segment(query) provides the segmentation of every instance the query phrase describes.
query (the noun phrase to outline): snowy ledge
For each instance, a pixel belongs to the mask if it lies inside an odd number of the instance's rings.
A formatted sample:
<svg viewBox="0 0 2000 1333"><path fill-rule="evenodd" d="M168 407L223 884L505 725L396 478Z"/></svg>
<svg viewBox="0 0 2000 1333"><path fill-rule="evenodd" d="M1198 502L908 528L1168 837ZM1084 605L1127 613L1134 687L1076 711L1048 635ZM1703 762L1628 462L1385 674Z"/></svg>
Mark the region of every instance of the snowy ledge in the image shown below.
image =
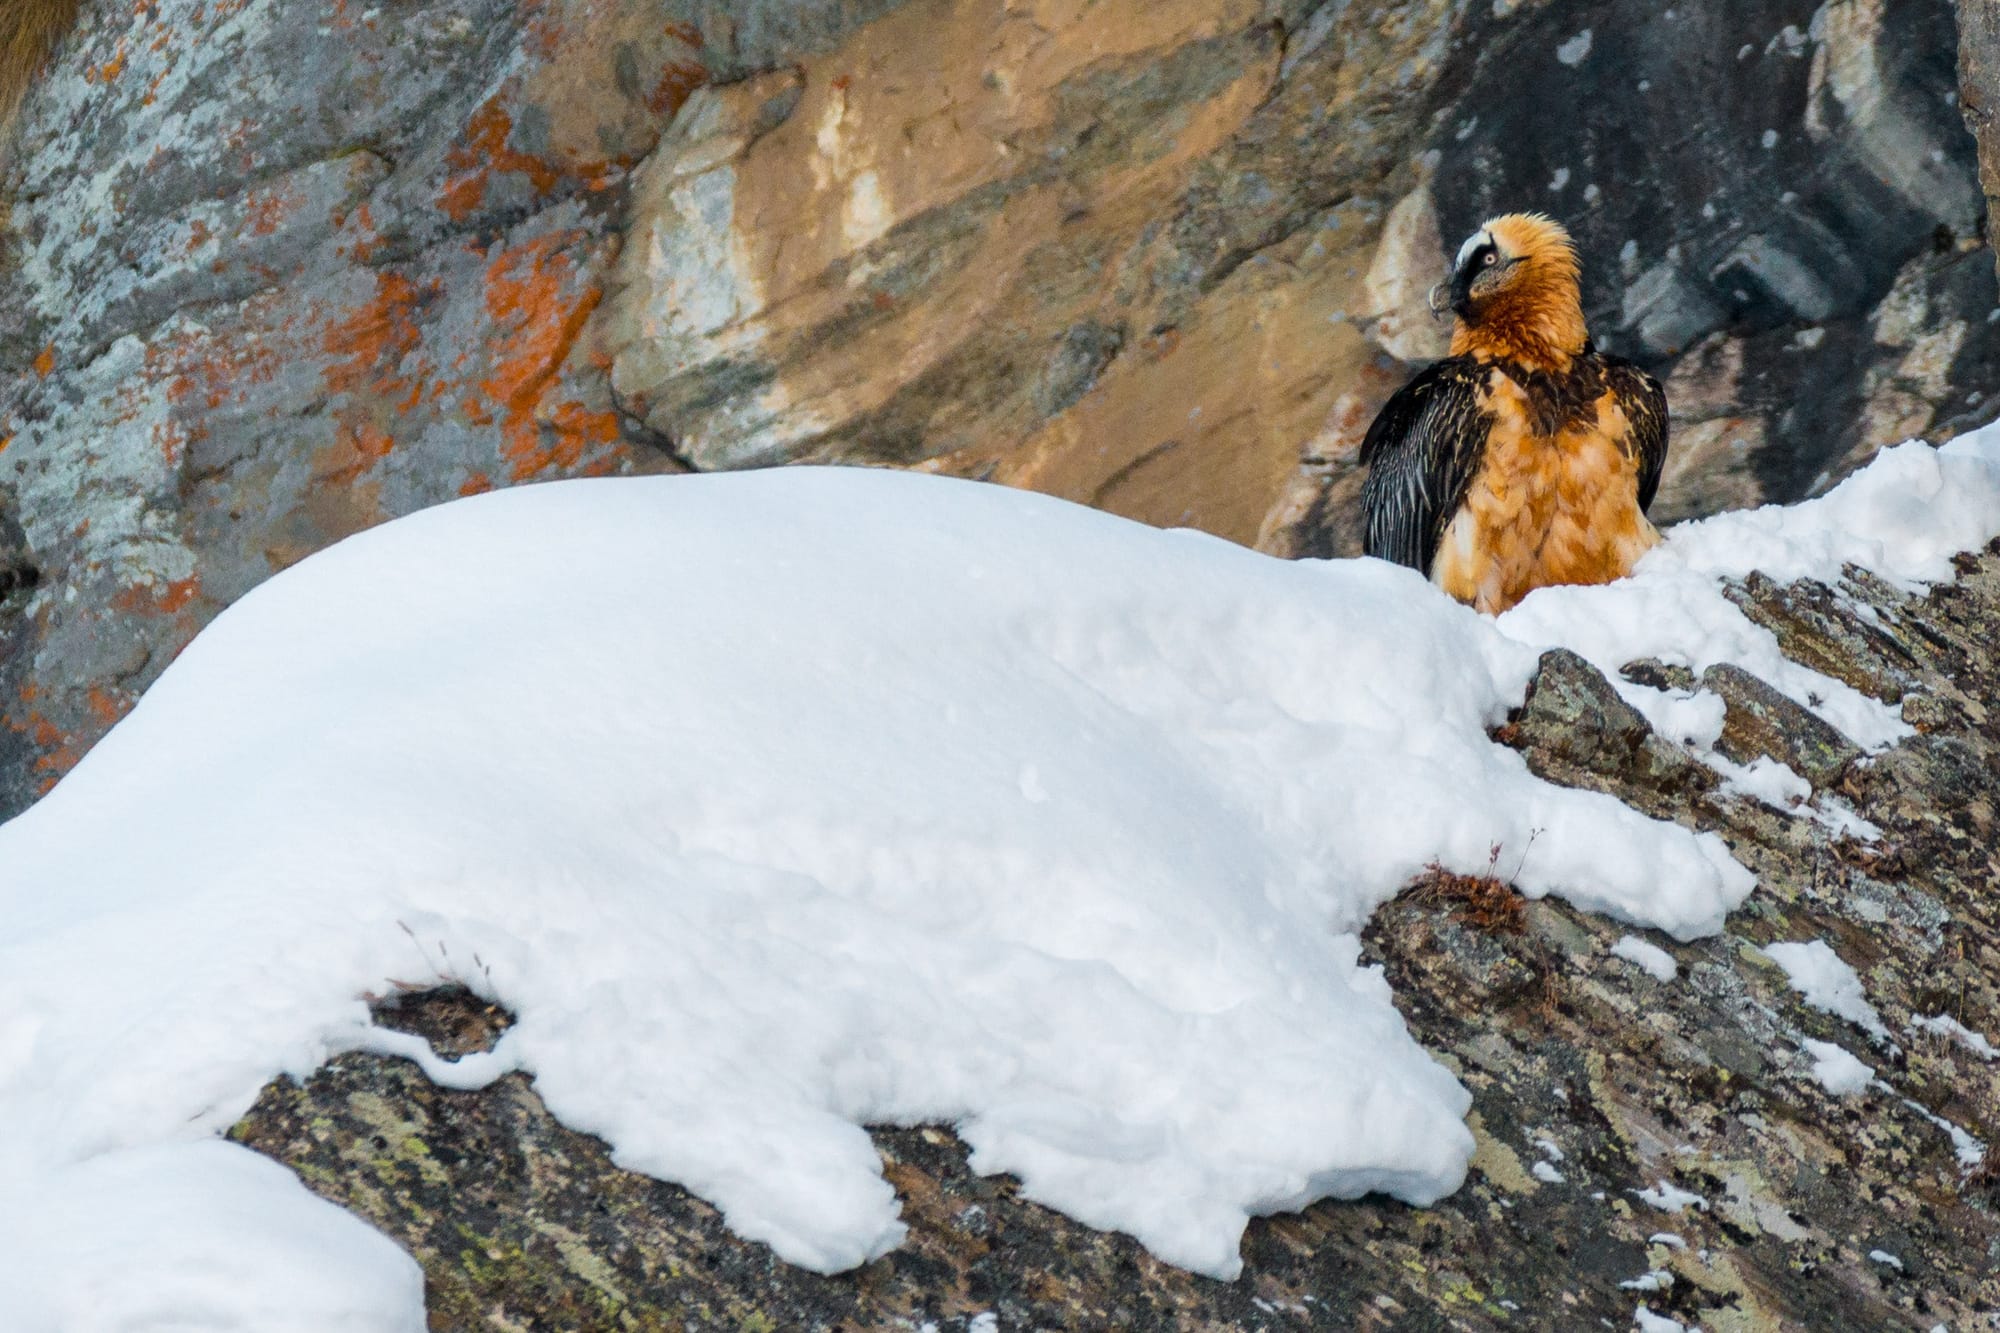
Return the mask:
<svg viewBox="0 0 2000 1333"><path fill-rule="evenodd" d="M57 1322L85 1267L147 1247L142 1221L172 1204L273 1072L304 1076L334 1051L382 1046L359 999L451 958L455 974L521 1015L499 1067L521 1067L559 1118L609 1139L622 1165L686 1184L794 1262L831 1270L884 1253L903 1233L863 1123L952 1122L981 1170L1016 1174L1025 1193L1203 1272L1233 1274L1246 1217L1376 1190L1425 1203L1458 1187L1474 1148L1463 1087L1412 1041L1354 935L1423 866L1477 875L1499 847L1526 849L1515 883L1686 941L1715 932L1752 883L1715 837L1648 820L1608 796L1550 786L1487 735L1520 699L1543 648L1566 643L1609 672L1639 657L1698 671L1737 661L1876 751L1909 728L1853 687L1791 664L1720 588L1755 564L1832 581L1848 563L1904 585L1951 576L1950 554L2000 532L2000 466L1991 440L1895 450L1823 502L1694 524L1616 588L1543 592L1494 626L1374 562L1280 564L1189 533L1157 533L1030 495L898 474L813 472L545 486L444 507L357 537L265 586L215 622L121 726L45 802L0 831L0 1119L15 1128L0 1159L1 1277ZM365 1327L419 1327L362 1227L309 1284L287 1284L282 1241L315 1251L325 1205L244 1167L241 1200L279 1253L236 1291L243 1321L310 1291ZM1673 740L1715 741L1726 711L1715 696L1620 683L1620 691ZM173 1271L210 1289L228 1237L186 1227ZM43 1222L56 1201L82 1198L92 1240ZM130 1281L173 1292L164 1272L135 1263Z"/></svg>

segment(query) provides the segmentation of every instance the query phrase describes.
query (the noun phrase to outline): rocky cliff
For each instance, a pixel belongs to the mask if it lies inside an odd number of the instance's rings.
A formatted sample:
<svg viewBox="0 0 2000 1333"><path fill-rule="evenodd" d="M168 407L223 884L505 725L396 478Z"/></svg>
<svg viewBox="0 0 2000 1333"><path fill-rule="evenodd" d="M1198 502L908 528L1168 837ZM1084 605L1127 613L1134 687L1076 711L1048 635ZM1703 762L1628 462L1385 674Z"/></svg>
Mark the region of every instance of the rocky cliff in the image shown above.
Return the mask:
<svg viewBox="0 0 2000 1333"><path fill-rule="evenodd" d="M0 245L0 809L16 808L63 773L208 618L270 573L353 530L470 491L560 476L824 460L923 466L1049 490L1157 523L1189 523L1284 555L1352 552L1358 435L1378 404L1441 339L1421 302L1454 239L1493 209L1544 208L1581 238L1597 336L1669 378L1677 444L1657 511L1666 519L1811 492L1891 441L1980 422L2000 336L1973 144L1956 107L1953 12L1946 0L1776 0L1678 9L1630 0L1095 0L760 0L756 3L432 0L364 7L341 0L167 0L135 8L90 2L24 105L0 185L15 205Z"/></svg>
<svg viewBox="0 0 2000 1333"><path fill-rule="evenodd" d="M1598 338L1669 379L1677 445L1658 510L1666 519L1814 491L1891 441L1984 421L2000 344L1975 142L1961 124L1956 67L1998 191L1990 118L2000 27L1990 4L1939 0L1757 0L1701 8L1611 0L915 0L165 1L135 8L92 1L24 105L3 178L11 200L0 301L0 808L18 808L70 766L205 622L268 574L365 525L467 492L555 477L824 460L918 466L1043 488L1158 523L1190 523L1284 555L1351 552L1359 431L1441 333L1420 308L1448 245L1491 210L1542 207L1577 230ZM597 1141L557 1126L522 1079L450 1093L398 1062L353 1055L266 1093L235 1133L396 1237L426 1265L436 1328L968 1327L989 1311L1006 1327L1625 1328L1639 1303L1709 1329L1959 1328L2000 1306L1993 1170L1958 1150L2000 1136L1996 1067L1932 1016L2000 1034L1994 844L2000 553L1987 552L1951 587L1909 599L1857 575L1843 593L1750 580L1735 595L1798 659L1902 706L1919 737L1868 762L1750 678L1719 673L1733 755L1777 754L1886 831L1867 846L1720 788L1575 660L1552 656L1508 738L1540 772L1724 834L1763 884L1722 937L1670 949L1684 976L1667 985L1605 951L1618 931L1552 901L1523 905L1497 880L1426 882L1380 913L1368 937L1417 1033L1473 1090L1480 1153L1466 1189L1424 1212L1369 1199L1257 1223L1236 1285L1193 1278L970 1174L949 1132L898 1128L876 1136L913 1231L904 1249L844 1278L789 1269L677 1188L616 1170ZM1881 1044L1803 1003L1755 945L1817 935L1858 965L1889 1029ZM466 1050L507 1020L448 990L407 995L380 1015ZM1880 1082L1843 1099L1813 1081L1807 1037L1859 1050Z"/></svg>

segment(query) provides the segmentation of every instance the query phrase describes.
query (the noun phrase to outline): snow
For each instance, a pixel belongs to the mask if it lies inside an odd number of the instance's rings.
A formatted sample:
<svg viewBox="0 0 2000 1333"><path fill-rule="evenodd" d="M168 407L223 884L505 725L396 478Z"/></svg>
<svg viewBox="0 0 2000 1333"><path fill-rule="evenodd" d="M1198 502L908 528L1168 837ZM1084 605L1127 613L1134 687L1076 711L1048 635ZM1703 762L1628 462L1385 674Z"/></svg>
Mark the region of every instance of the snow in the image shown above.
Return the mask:
<svg viewBox="0 0 2000 1333"><path fill-rule="evenodd" d="M1825 1090L1838 1096L1852 1095L1865 1090L1875 1079L1874 1069L1837 1044L1806 1038L1801 1041L1802 1047L1813 1060L1813 1077Z"/></svg>
<svg viewBox="0 0 2000 1333"><path fill-rule="evenodd" d="M497 1078L520 1069L517 1048L503 1037L492 1051L474 1053L451 1061L437 1056L427 1041L416 1035L392 1029L370 1027L355 1033L345 1049L407 1059L418 1065L430 1081L439 1086L459 1090L475 1090L486 1087ZM435 976L443 978L450 975L439 971Z"/></svg>
<svg viewBox="0 0 2000 1333"><path fill-rule="evenodd" d="M1847 837L1863 843L1878 843L1883 833L1880 828L1856 813L1851 806L1836 796L1825 793L1819 802L1795 809L1792 813L1807 815L1836 838Z"/></svg>
<svg viewBox="0 0 2000 1333"><path fill-rule="evenodd" d="M1808 1005L1852 1022L1878 1041L1893 1044L1877 1011L1867 1000L1859 976L1822 940L1765 945L1762 951L1785 971L1791 988L1801 994Z"/></svg>
<svg viewBox="0 0 2000 1333"><path fill-rule="evenodd" d="M1966 1027L1955 1019L1943 1014L1914 1017L1910 1020L1910 1028L1946 1037L1988 1062L2000 1057L2000 1053L1985 1036Z"/></svg>
<svg viewBox="0 0 2000 1333"><path fill-rule="evenodd" d="M1634 1316L1635 1324L1640 1333L1688 1333L1687 1326L1671 1318L1654 1314L1648 1307L1641 1305L1635 1309Z"/></svg>
<svg viewBox="0 0 2000 1333"><path fill-rule="evenodd" d="M1551 1162L1544 1160L1538 1160L1531 1166L1531 1173L1536 1179L1545 1183L1556 1184L1564 1183L1565 1177Z"/></svg>
<svg viewBox="0 0 2000 1333"><path fill-rule="evenodd" d="M1746 795L1776 809L1789 813L1811 796L1811 784L1788 765L1767 756L1759 756L1747 764L1738 764L1719 754L1704 755L1705 762L1724 776L1723 791Z"/></svg>
<svg viewBox="0 0 2000 1333"><path fill-rule="evenodd" d="M1538 655L1404 571L1373 561L1281 563L1199 534L1157 531L1033 494L910 474L833 469L554 484L476 497L374 529L296 566L222 614L52 795L0 832L0 1120L17 1129L0 1153L0 1217L131 1150L235 1152L203 1141L238 1118L263 1082L355 1047L422 1057L412 1040L371 1031L362 995L454 978L519 1014L497 1052L434 1074L463 1086L520 1068L560 1120L609 1139L619 1164L684 1184L790 1262L830 1271L866 1262L902 1239L895 1198L861 1124L953 1123L981 1172L1014 1172L1028 1195L1203 1273L1234 1275L1246 1217L1379 1190L1421 1204L1457 1188L1471 1150L1464 1089L1412 1042L1354 932L1426 863L1483 873L1493 844L1533 849L1517 883L1684 939L1715 931L1753 882L1718 839L1643 818L1609 797L1547 786L1486 734L1520 697Z"/></svg>
<svg viewBox="0 0 2000 1333"><path fill-rule="evenodd" d="M1567 644L1615 674L1630 659L1742 663L1872 748L1905 734L1887 708L1789 662L1716 589L1750 567L1833 579L1847 559L1904 584L1949 576L1948 554L2000 532L2000 434L1889 451L1822 500L1681 527L1617 587L1541 590L1496 623L1378 561L1278 562L1199 534L1156 531L1039 496L912 474L830 469L551 484L476 497L382 526L296 565L222 614L50 796L0 831L0 1235L14 1328L421 1328L421 1289L407 1256L218 1134L276 1073L302 1076L343 1049L393 1053L462 1088L520 1069L563 1122L607 1138L620 1165L683 1183L790 1262L837 1271L892 1249L904 1229L863 1124L949 1122L971 1146L974 1169L1018 1175L1024 1194L1199 1272L1231 1277L1246 1217L1378 1190L1423 1205L1457 1188L1472 1148L1463 1087L1412 1042L1356 932L1425 865L1483 874L1493 845L1523 851L1516 887L1686 940L1717 931L1754 882L1717 839L1644 818L1609 797L1545 785L1486 734L1519 700L1543 648ZM453 979L518 1014L496 1051L454 1063L370 1024L365 996ZM1713 742L1719 699L1619 685L1667 734ZM1668 1212L1705 1201L1664 1183L1639 1197Z"/></svg>
<svg viewBox="0 0 2000 1333"><path fill-rule="evenodd" d="M1969 1171L1981 1165L1985 1161L1986 1149L1983 1142L1959 1126L1912 1099L1904 1098L1903 1105L1944 1132L1953 1144L1954 1155L1962 1168Z"/></svg>
<svg viewBox="0 0 2000 1333"><path fill-rule="evenodd" d="M1857 814L1836 796L1826 794L1818 804L1810 803L1813 792L1810 782L1789 766L1769 756L1759 756L1742 765L1713 750L1699 756L1704 763L1723 776L1722 792L1750 797L1781 813L1800 818L1809 818L1835 836L1847 836L1866 842L1879 841L1881 830Z"/></svg>
<svg viewBox="0 0 2000 1333"><path fill-rule="evenodd" d="M1704 1196L1683 1190L1662 1179L1655 1188L1628 1191L1653 1208L1660 1211L1679 1213L1692 1206L1707 1210L1708 1204Z"/></svg>
<svg viewBox="0 0 2000 1333"><path fill-rule="evenodd" d="M1655 1244L1663 1245L1677 1250L1686 1248L1686 1240L1676 1233L1659 1232L1651 1234L1646 1242L1650 1245Z"/></svg>
<svg viewBox="0 0 2000 1333"><path fill-rule="evenodd" d="M1617 1284L1620 1289L1652 1292L1670 1289L1674 1282L1673 1274L1664 1270L1652 1270L1637 1278L1621 1281Z"/></svg>
<svg viewBox="0 0 2000 1333"><path fill-rule="evenodd" d="M423 1333L423 1274L408 1254L353 1216L311 1194L284 1167L247 1151L213 1139L105 1153L42 1179L0 1209L0 1291L6 1292L4 1327L11 1333L98 1333L124 1329L269 1330L273 1333Z"/></svg>
<svg viewBox="0 0 2000 1333"><path fill-rule="evenodd" d="M1871 1261L1890 1267L1899 1272L1904 1271L1904 1265L1898 1256L1883 1250L1876 1249L1869 1252L1868 1257Z"/></svg>
<svg viewBox="0 0 2000 1333"><path fill-rule="evenodd" d="M1701 672L1718 662L1733 661L1810 709L1866 750L1878 750L1912 733L1895 709L1782 656L1773 634L1751 622L1723 595L1719 580L1761 571L1781 583L1811 577L1835 585L1850 562L1908 590L1952 578L1951 555L1981 546L2000 531L2000 427L1986 427L1935 449L1917 441L1887 449L1825 496L1799 504L1728 513L1674 527L1628 579L1606 586L1541 588L1497 621L1502 633L1536 646L1567 646L1592 661L1664 736L1710 745L1721 730L1722 705L1713 694L1664 691L1624 682L1618 672L1627 663L1648 657Z"/></svg>
<svg viewBox="0 0 2000 1333"><path fill-rule="evenodd" d="M1629 961L1660 982L1673 982L1679 974L1676 960L1663 949L1628 933L1620 937L1609 951L1615 956Z"/></svg>

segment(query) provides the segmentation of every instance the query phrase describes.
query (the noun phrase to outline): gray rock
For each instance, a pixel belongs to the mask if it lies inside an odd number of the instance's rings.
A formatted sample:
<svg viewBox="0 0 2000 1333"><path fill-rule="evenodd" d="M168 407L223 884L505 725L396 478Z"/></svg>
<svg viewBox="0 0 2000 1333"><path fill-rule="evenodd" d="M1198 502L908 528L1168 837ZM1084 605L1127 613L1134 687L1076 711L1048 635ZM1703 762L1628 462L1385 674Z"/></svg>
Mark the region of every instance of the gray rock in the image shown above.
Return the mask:
<svg viewBox="0 0 2000 1333"><path fill-rule="evenodd" d="M1537 774L1577 785L1602 786L1606 780L1663 790L1700 791L1716 786L1716 775L1693 759L1683 748L1659 737L1593 665L1571 650L1556 648L1544 653L1521 710L1502 731L1503 740L1526 751Z"/></svg>
<svg viewBox="0 0 2000 1333"><path fill-rule="evenodd" d="M1860 757L1861 751L1836 729L1793 700L1732 663L1713 665L1701 675L1701 687L1723 698L1726 708L1724 727L1718 746L1722 753L1740 764L1765 755L1783 762L1819 789L1835 788L1850 764Z"/></svg>

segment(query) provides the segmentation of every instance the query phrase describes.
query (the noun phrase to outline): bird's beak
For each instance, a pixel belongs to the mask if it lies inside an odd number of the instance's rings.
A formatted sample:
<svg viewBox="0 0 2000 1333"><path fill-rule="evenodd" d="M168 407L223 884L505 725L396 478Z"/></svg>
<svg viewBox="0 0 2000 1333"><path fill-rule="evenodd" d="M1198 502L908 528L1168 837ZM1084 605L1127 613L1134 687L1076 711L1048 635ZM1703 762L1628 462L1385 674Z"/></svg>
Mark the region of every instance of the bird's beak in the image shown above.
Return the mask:
<svg viewBox="0 0 2000 1333"><path fill-rule="evenodd" d="M1436 285L1429 291L1428 304L1434 318L1443 318L1449 313L1451 299L1450 284L1447 280Z"/></svg>

